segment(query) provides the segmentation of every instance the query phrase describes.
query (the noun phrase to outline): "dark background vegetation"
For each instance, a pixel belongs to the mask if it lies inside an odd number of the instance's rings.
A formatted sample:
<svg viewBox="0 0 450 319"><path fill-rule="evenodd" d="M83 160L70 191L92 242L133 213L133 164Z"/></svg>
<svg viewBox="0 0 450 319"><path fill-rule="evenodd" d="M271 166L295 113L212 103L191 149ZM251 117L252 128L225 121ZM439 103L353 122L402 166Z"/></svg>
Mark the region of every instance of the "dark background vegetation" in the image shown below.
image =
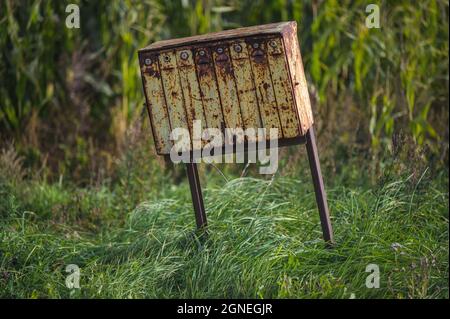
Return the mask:
<svg viewBox="0 0 450 319"><path fill-rule="evenodd" d="M449 70L448 60L449 4L447 0L410 1L290 0L207 1L179 0L70 0L2 0L0 10L0 297L39 298L82 297L157 297L348 298L355 294L357 298L448 298L448 230ZM275 176L258 176L256 167L242 164L200 165L211 235L204 243L193 234L194 224L190 194L182 166L173 166L156 156L147 117L137 59L137 50L155 41L239 27L290 20L297 20L300 44L314 112L320 154L337 243L335 250L324 250L304 147L281 149L279 170ZM68 290L64 283L66 264L77 263L83 270L82 290ZM364 286L366 264L374 262L382 267L382 287L371 291ZM70 3L80 4L81 29L65 28L66 7ZM380 5L380 29L368 29L365 25L367 4Z"/></svg>
<svg viewBox="0 0 450 319"><path fill-rule="evenodd" d="M54 181L62 176L81 185L87 185L114 174L116 158L124 153L130 138L126 136L138 121L146 122L143 106L143 95L137 60L137 50L157 40L198 34L230 28L296 19L299 27L299 37L319 134L320 146L323 153L328 151L326 164L333 172L355 156L362 156L376 173L380 168L380 158L396 156L418 156L412 161L422 161L434 167L447 166L448 159L448 0L408 1L371 1L381 6L380 29L369 29L365 27L367 1L290 1L284 0L258 1L72 1L81 7L81 29L65 29L66 1L23 0L19 1L5 0L0 5L0 130L2 147L13 142L19 154L24 157L26 167L44 170L45 176ZM151 135L147 129L141 138L150 143Z"/></svg>

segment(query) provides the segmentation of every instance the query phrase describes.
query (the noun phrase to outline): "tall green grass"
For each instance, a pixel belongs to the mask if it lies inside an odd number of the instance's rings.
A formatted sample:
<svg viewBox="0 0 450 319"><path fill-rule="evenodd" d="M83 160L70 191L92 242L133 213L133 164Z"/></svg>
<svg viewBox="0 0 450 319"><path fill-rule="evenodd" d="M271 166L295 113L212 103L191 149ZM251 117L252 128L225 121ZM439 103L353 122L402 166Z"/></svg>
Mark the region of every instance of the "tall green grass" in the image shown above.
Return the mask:
<svg viewBox="0 0 450 319"><path fill-rule="evenodd" d="M9 212L1 221L0 260L0 296L26 298L96 297L103 298L346 298L448 298L448 193L445 189L445 175L432 182L425 173L420 181L414 185L406 176L371 189L337 186L329 189L329 201L337 244L328 250L323 243L313 194L308 178L275 177L271 180L239 178L205 189L206 204L209 221L209 235L198 236L194 231L194 218L186 184L169 189L167 198L150 197L130 212L120 211L126 223L118 227L103 226L95 236L80 222L91 209L101 208L103 218L107 218L106 212L115 210L114 193L102 188L82 199L74 219L61 220L44 213L64 209L64 204L79 193L54 187L33 185L28 187L26 197L32 201L28 205L22 196L2 202L2 209ZM70 290L65 285L65 266L76 263L81 269L80 289ZM380 271L380 289L366 288L367 264L378 264Z"/></svg>

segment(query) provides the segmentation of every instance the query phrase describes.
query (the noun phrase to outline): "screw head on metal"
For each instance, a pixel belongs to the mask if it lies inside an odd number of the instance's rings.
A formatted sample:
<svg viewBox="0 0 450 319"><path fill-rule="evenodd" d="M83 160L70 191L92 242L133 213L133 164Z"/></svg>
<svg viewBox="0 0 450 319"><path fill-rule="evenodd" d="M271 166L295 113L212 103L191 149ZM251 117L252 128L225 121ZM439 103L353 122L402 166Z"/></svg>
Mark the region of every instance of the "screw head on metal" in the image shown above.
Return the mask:
<svg viewBox="0 0 450 319"><path fill-rule="evenodd" d="M222 54L224 51L225 50L221 47L219 47L218 49L217 47L217 52L218 54Z"/></svg>
<svg viewBox="0 0 450 319"><path fill-rule="evenodd" d="M277 44L275 40L273 40L269 42L269 45L274 48L277 47Z"/></svg>
<svg viewBox="0 0 450 319"><path fill-rule="evenodd" d="M146 58L144 61L144 64L148 66L152 64L152 60L150 58Z"/></svg>
<svg viewBox="0 0 450 319"><path fill-rule="evenodd" d="M165 54L164 59L165 62L169 62L170 60L170 56L166 55Z"/></svg>
<svg viewBox="0 0 450 319"><path fill-rule="evenodd" d="M182 60L187 60L189 55L188 54L186 51L182 51L184 52L181 52L180 57Z"/></svg>
<svg viewBox="0 0 450 319"><path fill-rule="evenodd" d="M259 48L259 43L253 43L252 47L255 49Z"/></svg>
<svg viewBox="0 0 450 319"><path fill-rule="evenodd" d="M201 56L203 56L207 53L203 50L201 50L197 53Z"/></svg>
<svg viewBox="0 0 450 319"><path fill-rule="evenodd" d="M234 47L234 51L238 53L242 52L242 46L238 44L235 44Z"/></svg>

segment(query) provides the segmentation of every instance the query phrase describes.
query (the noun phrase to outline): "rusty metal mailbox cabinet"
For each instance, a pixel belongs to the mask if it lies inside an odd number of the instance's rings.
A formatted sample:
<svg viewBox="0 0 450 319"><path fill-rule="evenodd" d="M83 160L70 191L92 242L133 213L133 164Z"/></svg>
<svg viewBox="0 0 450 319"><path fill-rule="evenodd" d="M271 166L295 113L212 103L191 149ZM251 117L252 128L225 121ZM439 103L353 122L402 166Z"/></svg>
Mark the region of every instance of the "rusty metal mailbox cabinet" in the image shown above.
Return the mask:
<svg viewBox="0 0 450 319"><path fill-rule="evenodd" d="M324 238L328 243L333 241L332 231L318 157L313 127L313 119L307 86L297 36L297 26L295 22L284 22L225 31L190 37L156 42L139 51L139 60L147 106L157 153L161 155L169 155L172 148L171 131L175 128L183 128L189 131L192 140L195 121L200 121L202 128L215 128L221 130L228 128L278 129L276 136L268 135L264 136L265 140L276 139L279 146L306 144ZM197 224L200 229L206 227L206 217L196 164L186 163ZM246 137L233 139L235 145L257 142ZM184 149L193 152L202 148L205 144L191 143Z"/></svg>

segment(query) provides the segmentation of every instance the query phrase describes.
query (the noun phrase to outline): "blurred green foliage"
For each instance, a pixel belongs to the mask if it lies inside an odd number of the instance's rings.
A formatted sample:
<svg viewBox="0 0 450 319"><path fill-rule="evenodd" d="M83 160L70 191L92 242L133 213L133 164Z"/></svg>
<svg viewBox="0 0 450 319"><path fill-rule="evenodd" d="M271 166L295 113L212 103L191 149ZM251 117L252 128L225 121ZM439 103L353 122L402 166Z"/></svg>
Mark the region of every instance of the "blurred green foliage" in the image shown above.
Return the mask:
<svg viewBox="0 0 450 319"><path fill-rule="evenodd" d="M340 147L357 149L376 160L395 151L402 142L414 147L426 147L425 161L436 160L440 165L448 163L448 0L425 0L413 4L409 1L369 1L380 6L380 28L368 29L365 25L368 1L332 0L269 0L165 1L161 0L69 1L80 5L81 29L69 29L65 27L67 1L35 0L5 0L0 3L0 131L2 145L14 140L27 165L49 167L48 174L56 178L64 174L89 183L94 175L108 174L114 157L123 151L130 127L141 118L143 97L136 52L140 48L157 40L244 26L289 20L298 21L300 42L323 148L330 144L337 154Z"/></svg>

